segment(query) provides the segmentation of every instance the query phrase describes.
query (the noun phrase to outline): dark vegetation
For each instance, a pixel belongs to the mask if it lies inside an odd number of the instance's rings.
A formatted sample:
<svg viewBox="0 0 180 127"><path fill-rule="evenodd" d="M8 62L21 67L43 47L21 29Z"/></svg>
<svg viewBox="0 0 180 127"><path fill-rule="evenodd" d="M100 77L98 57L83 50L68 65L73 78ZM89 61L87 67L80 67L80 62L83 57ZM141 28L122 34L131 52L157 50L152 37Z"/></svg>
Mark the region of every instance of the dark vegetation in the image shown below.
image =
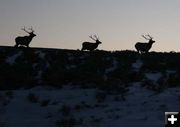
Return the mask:
<svg viewBox="0 0 180 127"><path fill-rule="evenodd" d="M70 84L81 86L82 88L97 87L102 90L115 93L120 91L125 92L127 91L126 87L135 82L141 82L142 86L150 89L159 91L165 87L175 87L180 85L180 53L174 53L176 52L169 53L163 52L165 53L152 52L146 53L141 55L134 51L101 51L97 50L92 52L76 50L54 49L32 48L22 48L4 47L0 46L0 90L7 89L17 89L22 88L27 89L38 85L51 86L61 88L63 85ZM157 72L161 73L162 77L156 82L152 82L148 80L145 76L146 73L157 73ZM137 60L141 60L143 64L138 71L133 69L132 64L136 62ZM7 60L12 58L16 57L12 63ZM174 71L174 73L168 73L168 71Z"/></svg>

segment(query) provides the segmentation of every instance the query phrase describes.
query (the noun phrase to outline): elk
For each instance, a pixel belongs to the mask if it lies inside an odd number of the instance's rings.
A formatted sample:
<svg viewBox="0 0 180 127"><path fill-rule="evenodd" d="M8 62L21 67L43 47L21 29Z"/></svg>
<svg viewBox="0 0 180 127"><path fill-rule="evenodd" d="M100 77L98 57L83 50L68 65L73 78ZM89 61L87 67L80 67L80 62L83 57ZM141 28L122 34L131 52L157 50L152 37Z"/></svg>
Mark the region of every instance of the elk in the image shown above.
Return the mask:
<svg viewBox="0 0 180 127"><path fill-rule="evenodd" d="M135 47L139 54L140 53L147 53L151 48L153 43L154 43L156 42L152 39L154 38L149 35L142 35L142 37L149 41L148 43L138 42L135 44Z"/></svg>
<svg viewBox="0 0 180 127"><path fill-rule="evenodd" d="M96 43L88 42L83 42L82 45L82 50L81 48L82 51L85 50L93 51L94 50L98 47L98 45L102 43L103 42L100 42L98 37L95 35L94 34L94 38L91 34L91 36L89 36L92 40L96 41Z"/></svg>
<svg viewBox="0 0 180 127"><path fill-rule="evenodd" d="M29 28L30 32L28 32L25 28L25 27L20 30L22 30L29 34L29 36L22 36L24 37L19 36L15 38L15 41L16 43L14 47L18 47L19 45L29 47L29 45L33 38L34 36L35 38L36 34L34 34L34 30L31 28L33 27Z"/></svg>

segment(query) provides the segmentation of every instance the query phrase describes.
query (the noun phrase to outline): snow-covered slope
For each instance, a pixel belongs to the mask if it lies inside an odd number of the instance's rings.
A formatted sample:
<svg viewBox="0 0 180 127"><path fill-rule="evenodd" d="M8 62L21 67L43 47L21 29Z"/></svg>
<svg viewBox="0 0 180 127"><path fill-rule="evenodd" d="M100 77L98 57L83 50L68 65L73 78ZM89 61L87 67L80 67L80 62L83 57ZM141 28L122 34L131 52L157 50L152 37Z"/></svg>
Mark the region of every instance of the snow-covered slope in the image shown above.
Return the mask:
<svg viewBox="0 0 180 127"><path fill-rule="evenodd" d="M86 52L77 50L49 49L35 48L24 48L0 47L0 127L86 127L131 127L129 126L137 127L141 126L152 127L160 127L164 126L164 112L170 112L179 111L180 103L180 53L153 53L155 52L140 55L133 51L117 51L113 52L103 51Z"/></svg>
<svg viewBox="0 0 180 127"><path fill-rule="evenodd" d="M66 86L61 89L37 87L27 90L0 91L0 126L5 127L71 127L122 127L131 127L129 126L137 127L141 126L154 127L160 127L164 126L164 111L179 111L180 103L180 88L170 88L161 93L157 93L140 87L139 82L129 87L129 90L123 99L120 94L111 95L100 90L92 88L83 89L78 87L70 86Z"/></svg>

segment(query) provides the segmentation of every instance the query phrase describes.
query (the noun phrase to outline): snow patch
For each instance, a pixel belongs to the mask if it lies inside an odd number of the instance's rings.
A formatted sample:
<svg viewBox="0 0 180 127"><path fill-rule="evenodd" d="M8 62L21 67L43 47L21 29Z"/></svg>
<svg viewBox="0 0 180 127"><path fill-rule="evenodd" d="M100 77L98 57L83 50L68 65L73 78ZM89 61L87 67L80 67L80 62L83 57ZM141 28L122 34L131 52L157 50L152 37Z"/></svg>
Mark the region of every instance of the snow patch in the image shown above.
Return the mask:
<svg viewBox="0 0 180 127"><path fill-rule="evenodd" d="M44 73L40 70L39 69L38 73L35 78L36 80L37 78L39 84L40 83L42 82L42 73Z"/></svg>
<svg viewBox="0 0 180 127"><path fill-rule="evenodd" d="M167 75L174 74L176 74L177 71L175 70L166 70Z"/></svg>
<svg viewBox="0 0 180 127"><path fill-rule="evenodd" d="M111 67L106 69L104 75L104 79L106 80L107 79L107 75L112 72L118 68L118 63L116 59L114 57L113 59L112 66Z"/></svg>
<svg viewBox="0 0 180 127"><path fill-rule="evenodd" d="M132 64L132 67L134 71L140 71L138 70L142 67L143 63L142 60L138 59L137 59L135 63Z"/></svg>
<svg viewBox="0 0 180 127"><path fill-rule="evenodd" d="M73 61L74 59L74 58L73 54L69 53L67 53L68 59L69 61Z"/></svg>
<svg viewBox="0 0 180 127"><path fill-rule="evenodd" d="M152 81L156 82L162 77L162 73L158 72L156 73L147 73L145 74L146 78Z"/></svg>
<svg viewBox="0 0 180 127"><path fill-rule="evenodd" d="M65 69L70 70L76 68L78 66L73 65L69 65L65 67L67 68Z"/></svg>
<svg viewBox="0 0 180 127"><path fill-rule="evenodd" d="M41 59L45 59L46 54L44 52L40 51L36 51L35 53L38 54Z"/></svg>
<svg viewBox="0 0 180 127"><path fill-rule="evenodd" d="M20 56L22 55L22 51L20 51L16 54L15 54L12 56L6 57L8 58L4 61L7 63L11 65L13 65L14 64L16 59Z"/></svg>

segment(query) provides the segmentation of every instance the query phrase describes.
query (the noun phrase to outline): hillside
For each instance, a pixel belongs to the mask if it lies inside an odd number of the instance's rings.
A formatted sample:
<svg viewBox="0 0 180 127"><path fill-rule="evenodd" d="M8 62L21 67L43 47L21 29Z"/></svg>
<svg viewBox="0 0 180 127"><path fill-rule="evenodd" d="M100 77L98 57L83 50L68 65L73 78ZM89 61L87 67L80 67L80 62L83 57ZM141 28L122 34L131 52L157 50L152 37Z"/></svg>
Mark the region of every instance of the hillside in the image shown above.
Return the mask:
<svg viewBox="0 0 180 127"><path fill-rule="evenodd" d="M104 51L84 52L77 50L54 49L38 48L23 48L5 47L1 46L0 51L0 127L17 127L21 126L32 127L30 126L38 127L45 126L58 127L90 127L94 126L101 127L107 127L111 126L115 127L144 126L155 127L164 126L164 111L178 111L180 106L180 53L163 53L151 52L147 54L140 55L133 51Z"/></svg>
<svg viewBox="0 0 180 127"><path fill-rule="evenodd" d="M76 50L51 49L35 48L26 49L26 48L2 47L1 45L0 50L0 89L10 89L27 88L32 87L35 85L48 85L60 87L66 84L75 84L82 85L85 87L93 86L104 87L105 84L109 87L115 84L120 84L127 85L133 82L142 82L142 85L144 85L148 82L150 86L158 85L158 87L173 87L180 85L180 53L156 53L154 52L142 55L137 54L136 52L130 51L119 51L109 52L105 51L83 52ZM157 79L153 80L153 75L155 75ZM165 86L165 84L172 84L168 86Z"/></svg>

